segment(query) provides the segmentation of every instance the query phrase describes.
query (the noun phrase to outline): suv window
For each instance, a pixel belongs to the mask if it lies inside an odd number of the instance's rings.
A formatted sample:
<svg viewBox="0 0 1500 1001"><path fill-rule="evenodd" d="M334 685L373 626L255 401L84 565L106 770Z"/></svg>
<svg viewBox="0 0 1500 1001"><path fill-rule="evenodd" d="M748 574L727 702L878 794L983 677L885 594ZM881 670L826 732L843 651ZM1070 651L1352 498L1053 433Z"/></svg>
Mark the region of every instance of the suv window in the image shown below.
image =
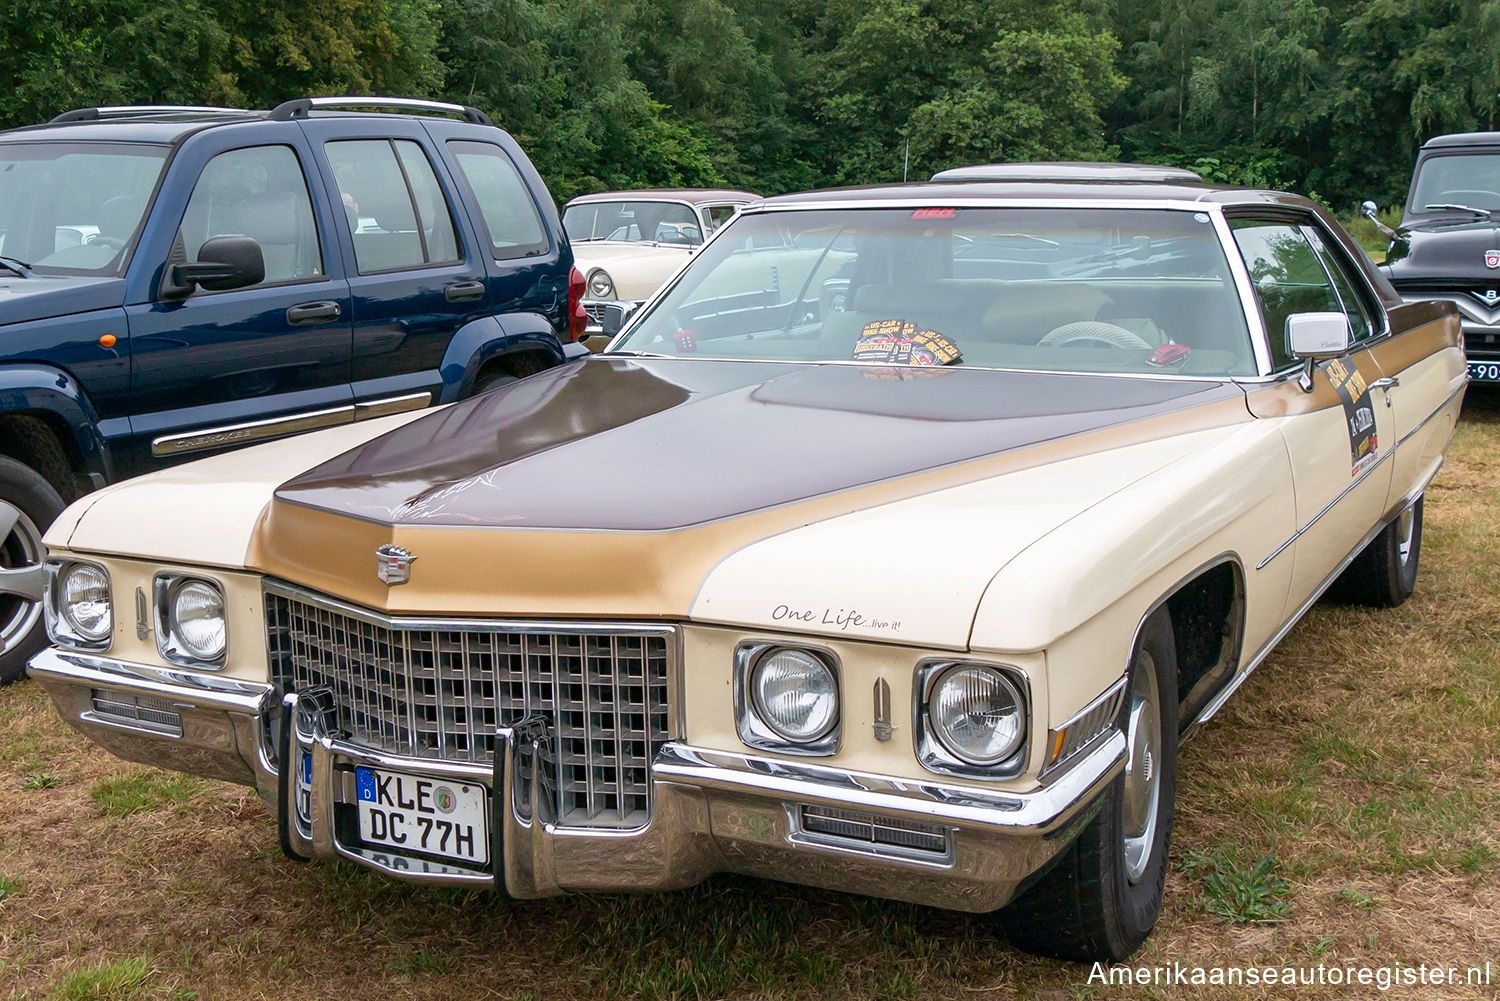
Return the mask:
<svg viewBox="0 0 1500 1001"><path fill-rule="evenodd" d="M120 274L167 157L167 147L141 145L49 142L8 144L0 149L0 253L30 265L42 273L91 272L97 274Z"/></svg>
<svg viewBox="0 0 1500 1001"><path fill-rule="evenodd" d="M449 147L481 213L493 256L497 259L530 256L546 252L550 246L539 213L520 175L503 150L493 144L471 141L454 141Z"/></svg>
<svg viewBox="0 0 1500 1001"><path fill-rule="evenodd" d="M337 183L352 237L358 271L362 274L454 264L461 260L451 213L428 160L418 143L407 140L340 140L326 143L325 149Z"/></svg>
<svg viewBox="0 0 1500 1001"><path fill-rule="evenodd" d="M1286 341L1286 321L1289 316L1302 312L1343 311L1342 303L1311 245L1299 225L1282 222L1231 219L1230 226L1253 283L1267 333L1274 370L1279 371L1296 364Z"/></svg>
<svg viewBox="0 0 1500 1001"><path fill-rule="evenodd" d="M290 147L278 145L231 150L214 156L201 172L184 213L177 238L188 262L196 262L199 249L207 240L221 236L250 236L259 243L265 265L264 285L314 280L325 275L319 240L305 178L296 155Z"/></svg>

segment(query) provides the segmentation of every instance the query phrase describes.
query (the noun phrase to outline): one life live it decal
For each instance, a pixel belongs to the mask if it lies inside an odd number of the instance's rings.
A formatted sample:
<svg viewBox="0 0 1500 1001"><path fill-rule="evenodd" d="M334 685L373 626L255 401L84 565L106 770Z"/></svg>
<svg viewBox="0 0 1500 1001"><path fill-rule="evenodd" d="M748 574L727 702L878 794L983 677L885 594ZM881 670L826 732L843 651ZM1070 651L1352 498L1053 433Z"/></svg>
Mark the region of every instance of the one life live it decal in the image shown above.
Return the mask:
<svg viewBox="0 0 1500 1001"><path fill-rule="evenodd" d="M1352 359L1348 355L1328 362L1323 368L1344 407L1351 449L1351 476L1357 475L1376 461L1378 441L1369 387L1357 370Z"/></svg>
<svg viewBox="0 0 1500 1001"><path fill-rule="evenodd" d="M932 366L954 364L961 360L961 353L957 345L944 335L933 330L920 330L915 323L902 319L885 319L865 324L856 342L852 356L855 361L901 365Z"/></svg>

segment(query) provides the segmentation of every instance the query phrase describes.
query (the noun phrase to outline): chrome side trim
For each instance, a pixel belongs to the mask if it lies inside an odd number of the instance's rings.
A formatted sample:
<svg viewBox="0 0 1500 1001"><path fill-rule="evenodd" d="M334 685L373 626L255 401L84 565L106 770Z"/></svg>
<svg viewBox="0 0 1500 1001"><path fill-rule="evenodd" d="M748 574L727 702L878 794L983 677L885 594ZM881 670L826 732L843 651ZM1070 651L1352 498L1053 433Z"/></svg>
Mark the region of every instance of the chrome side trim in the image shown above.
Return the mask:
<svg viewBox="0 0 1500 1001"><path fill-rule="evenodd" d="M152 453L156 456L172 456L225 445L239 445L300 432L350 423L355 420L355 409L352 404L312 412L212 428L186 434L162 436L152 440Z"/></svg>
<svg viewBox="0 0 1500 1001"><path fill-rule="evenodd" d="M1300 607L1266 643L1250 658L1245 667L1209 702L1183 737L1189 736L1214 716L1217 712L1269 655L1276 645L1299 623L1301 619L1338 577L1385 528L1390 522L1382 520L1372 529L1316 588ZM1420 486L1408 495L1408 505L1419 497L1438 470L1436 467Z"/></svg>
<svg viewBox="0 0 1500 1001"><path fill-rule="evenodd" d="M162 436L152 440L152 453L156 456L177 455L225 445L237 445L426 408L433 401L430 391L362 402L292 415L211 428L184 434Z"/></svg>
<svg viewBox="0 0 1500 1001"><path fill-rule="evenodd" d="M1257 570L1263 569L1278 556L1292 545L1335 507L1377 469L1396 454L1399 442L1363 471L1357 478L1353 480L1306 523L1255 566Z"/></svg>
<svg viewBox="0 0 1500 1001"><path fill-rule="evenodd" d="M1467 383L1453 392L1426 418L1400 439L1381 457L1346 487L1310 520L1257 564L1256 569L1261 570L1300 538L1379 466L1396 454L1402 445L1414 436L1437 416L1450 403L1466 389ZM1343 565L1346 566L1363 547L1363 542ZM1384 527L1383 522L1370 537Z"/></svg>
<svg viewBox="0 0 1500 1001"><path fill-rule="evenodd" d="M432 402L432 394L429 390L424 392L355 403L355 421L359 421L427 408Z"/></svg>

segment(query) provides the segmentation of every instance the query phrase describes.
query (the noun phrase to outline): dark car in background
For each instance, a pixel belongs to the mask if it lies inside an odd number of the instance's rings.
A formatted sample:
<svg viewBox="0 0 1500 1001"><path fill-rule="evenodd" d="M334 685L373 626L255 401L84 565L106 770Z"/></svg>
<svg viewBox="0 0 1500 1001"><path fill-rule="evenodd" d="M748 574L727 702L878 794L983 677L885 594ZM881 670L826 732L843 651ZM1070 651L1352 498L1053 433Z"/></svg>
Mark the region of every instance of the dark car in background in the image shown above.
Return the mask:
<svg viewBox="0 0 1500 1001"><path fill-rule="evenodd" d="M1500 217L1500 131L1437 136L1427 141L1420 150L1399 227L1393 231L1375 219L1376 203L1365 202L1363 211L1392 239L1382 268L1405 300L1441 299L1454 303L1460 312L1470 378L1477 382L1500 383Z"/></svg>
<svg viewBox="0 0 1500 1001"><path fill-rule="evenodd" d="M299 99L266 111L179 107L88 108L66 113L46 124L0 133L0 614L0 682L14 680L41 644L42 533L68 500L120 478L247 443L448 402L583 353L582 280L547 187L516 142L476 108L381 97Z"/></svg>

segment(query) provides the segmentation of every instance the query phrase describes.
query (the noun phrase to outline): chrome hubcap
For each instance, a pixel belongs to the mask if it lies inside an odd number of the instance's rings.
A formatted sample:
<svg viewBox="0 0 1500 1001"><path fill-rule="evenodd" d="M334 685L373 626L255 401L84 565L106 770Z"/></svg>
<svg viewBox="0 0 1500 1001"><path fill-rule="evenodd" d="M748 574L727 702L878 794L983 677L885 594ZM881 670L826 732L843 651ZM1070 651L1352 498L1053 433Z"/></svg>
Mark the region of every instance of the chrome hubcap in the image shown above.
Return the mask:
<svg viewBox="0 0 1500 1001"><path fill-rule="evenodd" d="M40 617L45 578L42 562L43 547L40 532L30 518L13 505L0 500L0 652L9 649L32 631Z"/></svg>
<svg viewBox="0 0 1500 1001"><path fill-rule="evenodd" d="M1399 563L1404 567L1409 561L1412 550L1415 519L1414 505L1409 507L1399 515L1396 523L1397 547Z"/></svg>
<svg viewBox="0 0 1500 1001"><path fill-rule="evenodd" d="M1141 880L1149 862L1156 832L1160 795L1160 758L1162 738L1155 664L1149 653L1142 651L1137 658L1131 694L1131 704L1127 728L1128 750L1123 789L1123 846L1126 877L1134 885Z"/></svg>

